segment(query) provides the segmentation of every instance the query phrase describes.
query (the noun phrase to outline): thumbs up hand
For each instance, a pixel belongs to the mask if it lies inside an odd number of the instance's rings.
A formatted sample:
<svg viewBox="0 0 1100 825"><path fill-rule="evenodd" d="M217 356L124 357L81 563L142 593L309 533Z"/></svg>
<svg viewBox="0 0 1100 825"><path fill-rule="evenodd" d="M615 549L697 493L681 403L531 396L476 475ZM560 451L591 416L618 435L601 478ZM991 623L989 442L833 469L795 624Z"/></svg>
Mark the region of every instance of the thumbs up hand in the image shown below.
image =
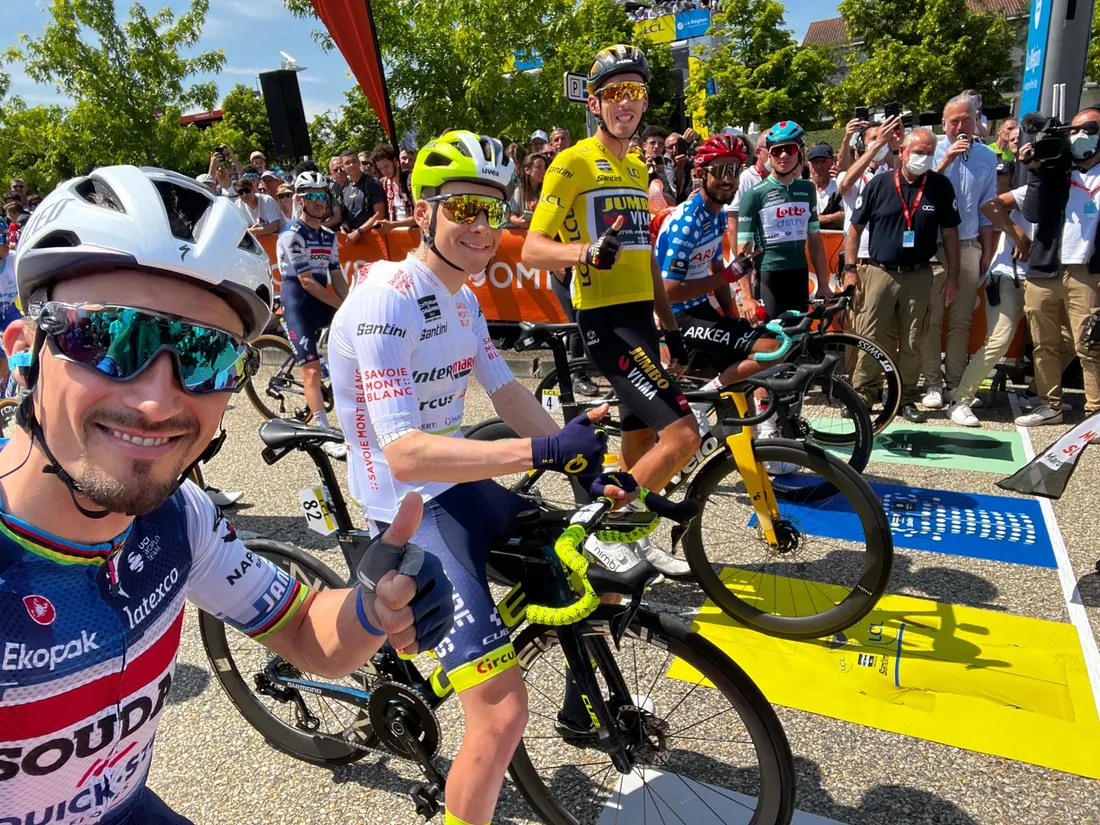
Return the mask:
<svg viewBox="0 0 1100 825"><path fill-rule="evenodd" d="M622 243L617 237L625 221L624 215L619 215L610 228L603 233L594 243L590 244L585 254L585 262L591 267L601 270L610 270L616 263L621 253Z"/></svg>

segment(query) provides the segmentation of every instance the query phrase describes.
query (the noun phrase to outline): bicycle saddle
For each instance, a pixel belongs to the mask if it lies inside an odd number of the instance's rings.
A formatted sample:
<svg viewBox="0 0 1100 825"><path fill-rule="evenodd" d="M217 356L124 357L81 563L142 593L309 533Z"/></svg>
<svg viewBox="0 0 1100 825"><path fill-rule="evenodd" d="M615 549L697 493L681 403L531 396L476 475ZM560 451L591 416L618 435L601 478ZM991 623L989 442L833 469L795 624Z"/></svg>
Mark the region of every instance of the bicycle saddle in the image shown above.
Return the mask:
<svg viewBox="0 0 1100 825"><path fill-rule="evenodd" d="M259 436L266 446L274 449L302 447L321 444L325 442L344 442L344 436L337 430L309 425L293 419L271 419L263 423L259 429Z"/></svg>
<svg viewBox="0 0 1100 825"><path fill-rule="evenodd" d="M577 331L577 325L573 323L550 324L530 322L520 322L519 326L520 334L515 345L515 349L520 352L532 347L540 345L556 335L572 333Z"/></svg>

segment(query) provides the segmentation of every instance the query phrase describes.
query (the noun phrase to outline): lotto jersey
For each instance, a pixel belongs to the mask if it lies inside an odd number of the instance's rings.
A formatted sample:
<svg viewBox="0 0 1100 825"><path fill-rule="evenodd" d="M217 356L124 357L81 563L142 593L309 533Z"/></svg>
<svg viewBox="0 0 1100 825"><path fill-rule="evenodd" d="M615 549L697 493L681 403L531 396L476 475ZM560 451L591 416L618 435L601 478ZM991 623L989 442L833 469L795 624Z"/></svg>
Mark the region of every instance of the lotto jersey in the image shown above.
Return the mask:
<svg viewBox="0 0 1100 825"><path fill-rule="evenodd" d="M282 279L280 290L281 301L285 305L299 306L304 302L319 300L304 290L298 279L301 274L309 272L321 287L327 287L330 272L340 268L335 232L325 227L315 230L297 218L286 226L279 235L276 244L277 265Z"/></svg>
<svg viewBox="0 0 1100 825"><path fill-rule="evenodd" d="M259 640L279 630L298 611L308 592L297 580L247 549L205 494L190 481L152 513L135 518L128 530L109 543L89 545L66 541L0 511L0 822L109 825L125 821L141 799L151 759L156 728L171 687L186 599Z"/></svg>
<svg viewBox="0 0 1100 825"><path fill-rule="evenodd" d="M816 188L810 180L796 179L785 185L773 177L769 177L746 193L741 203L738 222L738 243L743 244L754 239L758 248L763 247L765 251L756 268L762 270L807 269L806 242L809 234L820 232Z"/></svg>
<svg viewBox="0 0 1100 825"><path fill-rule="evenodd" d="M712 261L723 262L723 240L727 224L726 213L721 210L716 214L707 207L701 192L697 191L670 213L663 223L654 248L654 254L664 280L684 281L710 277ZM708 295L702 295L690 300L672 304L672 311L677 312L708 302Z"/></svg>
<svg viewBox="0 0 1100 825"><path fill-rule="evenodd" d="M454 485L442 482L401 482L392 475L382 448L415 429L439 436L463 437L460 429L468 380L471 373L490 396L514 378L489 336L486 320L471 289L465 284L454 294L418 259L411 254L402 262L381 261L361 268L352 291L337 312L330 328L328 359L337 413L348 444L349 490L371 519L390 523L406 493L416 490L428 501Z"/></svg>
<svg viewBox="0 0 1100 825"><path fill-rule="evenodd" d="M540 198L531 220L529 231L540 232L564 242L594 243L622 214L624 223L617 236L623 245L619 259L611 270L598 270L581 263L573 266L572 299L575 309L585 309L654 299L650 264L651 248L648 235L649 209L647 190L648 172L644 163L631 152L621 161L595 136L583 140L557 154L546 173Z"/></svg>

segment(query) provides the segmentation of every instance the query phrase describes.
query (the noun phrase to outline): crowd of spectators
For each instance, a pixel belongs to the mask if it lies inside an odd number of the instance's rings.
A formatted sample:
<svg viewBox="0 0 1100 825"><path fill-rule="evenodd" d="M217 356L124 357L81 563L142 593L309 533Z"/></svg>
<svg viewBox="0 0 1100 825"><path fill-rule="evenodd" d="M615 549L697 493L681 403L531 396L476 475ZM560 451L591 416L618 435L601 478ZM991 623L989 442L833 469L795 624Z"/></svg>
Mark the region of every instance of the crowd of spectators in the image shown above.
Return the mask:
<svg viewBox="0 0 1100 825"><path fill-rule="evenodd" d="M633 21L638 22L673 14L701 9L708 9L714 11L719 10L719 0L662 0L647 7L642 7L627 13Z"/></svg>
<svg viewBox="0 0 1100 825"><path fill-rule="evenodd" d="M19 178L15 178L10 181L8 190L3 193L3 212L0 216L0 231L7 247L14 248L18 241L19 233L42 199L40 195L28 191L25 181Z"/></svg>
<svg viewBox="0 0 1100 825"><path fill-rule="evenodd" d="M408 179L416 156L415 148L406 147L397 152L388 144L380 144L371 151L347 150L330 158L327 165L332 212L325 224L353 241L372 229L382 230L413 225L411 192ZM266 156L260 151L251 152L247 166L242 165L231 148L224 144L211 153L208 171L195 177L216 195L231 198L249 221L252 232L258 236L277 234L296 218L293 184L295 177L303 171L326 172L309 159L289 171L268 166Z"/></svg>

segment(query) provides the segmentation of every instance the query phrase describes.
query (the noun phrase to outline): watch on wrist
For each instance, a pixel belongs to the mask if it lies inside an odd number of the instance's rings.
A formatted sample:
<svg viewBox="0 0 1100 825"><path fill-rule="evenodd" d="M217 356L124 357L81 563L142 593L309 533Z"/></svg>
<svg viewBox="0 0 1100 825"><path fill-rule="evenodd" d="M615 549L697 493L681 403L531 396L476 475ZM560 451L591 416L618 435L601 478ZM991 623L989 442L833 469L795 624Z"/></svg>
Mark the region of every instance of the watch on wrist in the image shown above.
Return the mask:
<svg viewBox="0 0 1100 825"><path fill-rule="evenodd" d="M848 263L843 266L843 271L847 272L852 271L857 271L858 268L857 265Z"/></svg>

